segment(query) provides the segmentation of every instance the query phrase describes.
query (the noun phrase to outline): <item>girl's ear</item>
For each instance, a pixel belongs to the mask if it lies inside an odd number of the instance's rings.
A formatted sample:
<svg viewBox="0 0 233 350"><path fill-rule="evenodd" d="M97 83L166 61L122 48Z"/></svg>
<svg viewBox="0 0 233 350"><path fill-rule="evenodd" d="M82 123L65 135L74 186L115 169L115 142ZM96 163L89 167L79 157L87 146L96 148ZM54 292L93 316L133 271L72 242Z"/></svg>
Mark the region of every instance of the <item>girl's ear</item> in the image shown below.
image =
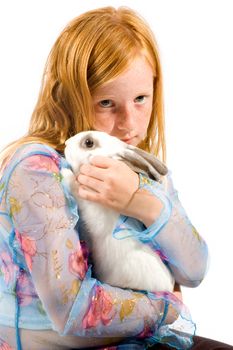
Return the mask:
<svg viewBox="0 0 233 350"><path fill-rule="evenodd" d="M160 182L161 178L161 175L166 175L168 172L166 165L153 155L145 151L131 145L128 145L123 151L117 154L120 160L124 161L132 170L138 173L142 173L148 176L154 180Z"/></svg>

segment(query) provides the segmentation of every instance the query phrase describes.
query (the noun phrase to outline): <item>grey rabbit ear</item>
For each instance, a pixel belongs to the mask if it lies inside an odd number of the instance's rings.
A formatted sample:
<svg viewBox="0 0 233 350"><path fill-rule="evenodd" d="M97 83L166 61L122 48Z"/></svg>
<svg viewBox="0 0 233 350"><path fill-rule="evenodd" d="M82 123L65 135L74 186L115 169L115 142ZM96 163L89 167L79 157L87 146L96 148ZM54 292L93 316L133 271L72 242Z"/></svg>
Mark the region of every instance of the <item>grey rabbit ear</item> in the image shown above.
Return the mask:
<svg viewBox="0 0 233 350"><path fill-rule="evenodd" d="M168 173L168 169L164 163L163 163L157 158L153 155L143 150L138 148L131 145L128 145L122 152L117 154L121 160L125 163L133 170L138 173L142 173L148 176L154 180L160 182L161 178L161 175L165 175Z"/></svg>

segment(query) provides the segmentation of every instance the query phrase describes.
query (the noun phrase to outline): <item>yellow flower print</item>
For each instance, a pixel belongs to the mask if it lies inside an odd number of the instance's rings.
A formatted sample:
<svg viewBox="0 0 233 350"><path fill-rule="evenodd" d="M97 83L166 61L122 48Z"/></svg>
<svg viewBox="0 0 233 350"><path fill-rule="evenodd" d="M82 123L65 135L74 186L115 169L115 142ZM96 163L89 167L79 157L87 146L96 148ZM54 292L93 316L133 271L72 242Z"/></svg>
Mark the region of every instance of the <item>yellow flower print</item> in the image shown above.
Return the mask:
<svg viewBox="0 0 233 350"><path fill-rule="evenodd" d="M71 296L76 296L80 288L81 282L79 280L75 279L76 280L73 280L71 288L69 292L70 296L73 297Z"/></svg>
<svg viewBox="0 0 233 350"><path fill-rule="evenodd" d="M59 182L61 182L63 177L62 176L60 173L53 172L53 177Z"/></svg>
<svg viewBox="0 0 233 350"><path fill-rule="evenodd" d="M9 198L10 206L10 216L13 216L16 212L16 214L20 212L22 208L21 204L20 204L16 198L11 197Z"/></svg>
<svg viewBox="0 0 233 350"><path fill-rule="evenodd" d="M46 313L44 309L41 301L38 301L37 304L37 308L41 315L46 315Z"/></svg>
<svg viewBox="0 0 233 350"><path fill-rule="evenodd" d="M129 316L133 311L135 306L139 299L143 298L143 295L139 293L133 293L134 298L128 299L121 301L120 300L121 307L119 315L120 316L120 320L123 321L125 317Z"/></svg>
<svg viewBox="0 0 233 350"><path fill-rule="evenodd" d="M122 300L120 312L119 317L120 315L120 320L122 321L128 316L132 313L136 303L134 299L127 299L123 301Z"/></svg>
<svg viewBox="0 0 233 350"><path fill-rule="evenodd" d="M201 238L198 232L194 226L192 228L193 235L197 238L199 242L201 242Z"/></svg>
<svg viewBox="0 0 233 350"><path fill-rule="evenodd" d="M141 186L146 185L153 185L153 181L149 178L142 174L140 174L140 184Z"/></svg>
<svg viewBox="0 0 233 350"><path fill-rule="evenodd" d="M74 279L71 285L71 288L69 289L65 288L67 287L63 285L60 287L62 296L62 302L64 305L68 303L70 300L74 300L76 296L77 295L81 285L81 282L79 280L75 279Z"/></svg>
<svg viewBox="0 0 233 350"><path fill-rule="evenodd" d="M69 239L67 239L66 242L66 247L69 249L73 249L74 247L73 242Z"/></svg>

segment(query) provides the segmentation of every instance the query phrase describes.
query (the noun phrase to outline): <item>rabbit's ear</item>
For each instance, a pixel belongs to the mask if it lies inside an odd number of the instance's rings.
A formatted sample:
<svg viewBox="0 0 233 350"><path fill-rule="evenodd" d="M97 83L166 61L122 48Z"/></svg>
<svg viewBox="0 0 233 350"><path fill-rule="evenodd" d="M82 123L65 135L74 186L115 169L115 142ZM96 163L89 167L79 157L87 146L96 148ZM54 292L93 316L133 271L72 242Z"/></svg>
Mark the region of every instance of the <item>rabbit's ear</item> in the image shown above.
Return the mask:
<svg viewBox="0 0 233 350"><path fill-rule="evenodd" d="M133 170L138 173L140 172L141 173L145 174L151 178L155 180L160 182L161 178L161 175L166 175L168 172L166 165L153 155L145 151L131 145L129 145L122 151L117 154L121 160L125 163Z"/></svg>

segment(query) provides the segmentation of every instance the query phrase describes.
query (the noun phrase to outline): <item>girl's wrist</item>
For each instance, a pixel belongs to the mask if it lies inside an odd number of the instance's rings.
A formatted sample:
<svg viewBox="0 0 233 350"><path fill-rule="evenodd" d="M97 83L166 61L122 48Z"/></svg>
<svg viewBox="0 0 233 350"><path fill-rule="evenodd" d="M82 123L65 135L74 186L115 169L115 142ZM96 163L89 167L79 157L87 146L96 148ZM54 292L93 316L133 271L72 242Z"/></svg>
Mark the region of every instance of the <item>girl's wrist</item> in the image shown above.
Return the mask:
<svg viewBox="0 0 233 350"><path fill-rule="evenodd" d="M138 218L141 222L143 222L146 227L148 227L152 225L160 215L163 208L163 204L160 199L156 197L150 193L145 189L142 188L137 191L136 196L138 196L139 207Z"/></svg>
<svg viewBox="0 0 233 350"><path fill-rule="evenodd" d="M142 188L139 187L139 188L133 195L130 201L125 209L124 215L133 217L142 222L147 227L151 226L156 220L160 215L161 212L163 208L163 204L160 199L156 197L150 193L146 189Z"/></svg>

